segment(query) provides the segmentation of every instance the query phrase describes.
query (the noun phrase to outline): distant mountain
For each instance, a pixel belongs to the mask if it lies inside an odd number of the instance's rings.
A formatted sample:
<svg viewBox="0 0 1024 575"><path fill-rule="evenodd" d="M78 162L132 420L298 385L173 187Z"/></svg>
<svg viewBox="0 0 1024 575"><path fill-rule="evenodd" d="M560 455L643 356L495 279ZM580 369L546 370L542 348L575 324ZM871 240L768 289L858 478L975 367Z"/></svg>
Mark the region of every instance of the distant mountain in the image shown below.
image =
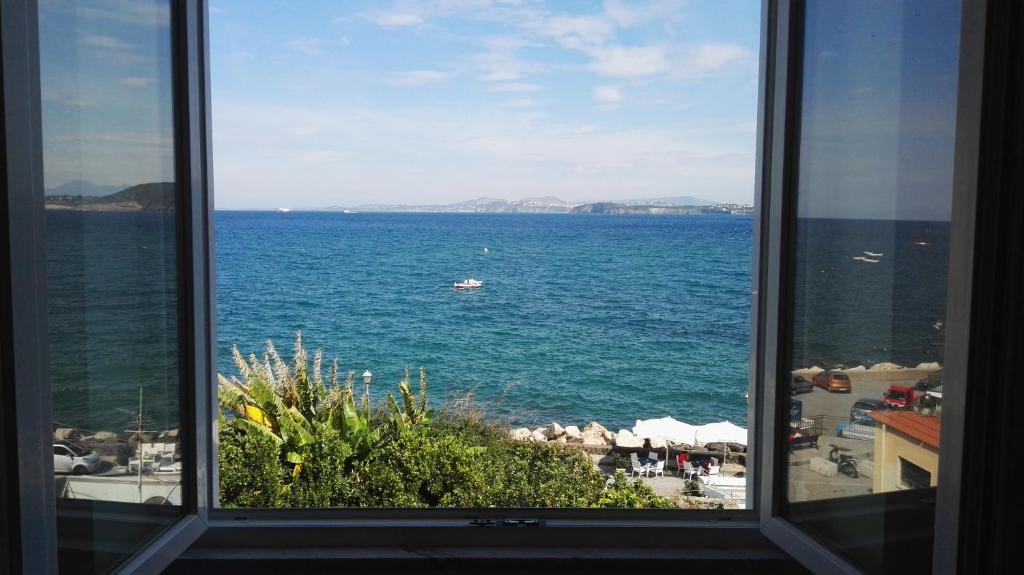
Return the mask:
<svg viewBox="0 0 1024 575"><path fill-rule="evenodd" d="M125 185L100 185L84 180L73 180L59 186L46 190L46 196L102 196L111 194L129 187Z"/></svg>
<svg viewBox="0 0 1024 575"><path fill-rule="evenodd" d="M553 196L545 196L511 201L497 198L485 197L449 204L410 205L400 204L374 204L349 207L332 206L322 209L332 211L390 212L435 212L458 213L545 213L676 214L731 213L731 205L714 203L708 200L686 196L670 197L618 202L596 202L592 203L568 202Z"/></svg>
<svg viewBox="0 0 1024 575"><path fill-rule="evenodd" d="M688 206L641 204L626 204L610 202L600 202L596 203L584 204L572 208L571 213L611 214L616 215L634 214L641 215L667 215L700 214L703 210L703 206Z"/></svg>
<svg viewBox="0 0 1024 575"><path fill-rule="evenodd" d="M685 195L683 196L677 196L653 198L624 200L613 202L615 203L633 205L652 205L675 206L708 206L717 204L718 202L706 199Z"/></svg>
<svg viewBox="0 0 1024 575"><path fill-rule="evenodd" d="M173 211L175 206L175 185L171 182L156 182L136 185L111 194L100 196L95 196L68 194L48 194L45 199L45 205L46 209L84 211L110 211L133 212L144 211L167 212Z"/></svg>
<svg viewBox="0 0 1024 575"><path fill-rule="evenodd" d="M575 204L563 201L555 197L548 196L511 201L495 198L485 197L449 204L418 205L384 204L361 205L351 209L356 211L373 212L438 212L461 213L564 213L569 211ZM327 209L340 209L335 207Z"/></svg>

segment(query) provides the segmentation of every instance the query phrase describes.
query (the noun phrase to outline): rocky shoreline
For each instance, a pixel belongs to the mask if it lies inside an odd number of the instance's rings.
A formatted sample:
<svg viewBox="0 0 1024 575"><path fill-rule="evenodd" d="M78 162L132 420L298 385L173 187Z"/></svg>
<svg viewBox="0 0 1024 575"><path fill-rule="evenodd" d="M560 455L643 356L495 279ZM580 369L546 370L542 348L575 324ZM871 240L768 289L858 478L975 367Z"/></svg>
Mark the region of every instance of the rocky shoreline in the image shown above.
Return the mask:
<svg viewBox="0 0 1024 575"><path fill-rule="evenodd" d="M545 426L532 429L525 427L511 429L508 436L517 441L558 444L577 447L587 451L598 453L606 453L610 451L651 450L672 450L678 452L706 451L712 453L746 454L747 448L744 444L715 442L695 445L668 441L660 437L638 437L631 431L623 428L614 433L596 421L592 421L581 428L575 425L562 426L557 421Z"/></svg>
<svg viewBox="0 0 1024 575"><path fill-rule="evenodd" d="M136 456L139 443L166 443L177 444L179 440L179 429L172 429L159 432L147 432L127 431L118 433L107 431L98 431L91 433L72 427L56 427L53 432L53 442L58 443L71 443L95 451L101 460L108 462L114 465L127 465L129 458Z"/></svg>

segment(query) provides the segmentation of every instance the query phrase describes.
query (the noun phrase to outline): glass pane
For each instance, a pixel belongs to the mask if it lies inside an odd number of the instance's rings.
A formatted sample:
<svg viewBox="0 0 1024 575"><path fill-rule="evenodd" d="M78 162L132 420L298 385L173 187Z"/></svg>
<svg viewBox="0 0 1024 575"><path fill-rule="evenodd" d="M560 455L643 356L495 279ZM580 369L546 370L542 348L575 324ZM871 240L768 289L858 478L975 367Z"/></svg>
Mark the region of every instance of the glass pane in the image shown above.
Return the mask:
<svg viewBox="0 0 1024 575"><path fill-rule="evenodd" d="M50 347L53 401L54 459L62 572L105 572L182 514L181 451L178 438L182 388L180 360L178 264L172 90L170 2L52 1L40 2L40 61L46 201Z"/></svg>
<svg viewBox="0 0 1024 575"><path fill-rule="evenodd" d="M940 456L939 427L942 415L942 374L951 206L960 4L955 0L882 2L864 1L806 3L793 294L791 413L786 435L788 446L787 516L869 571L930 572L934 495Z"/></svg>

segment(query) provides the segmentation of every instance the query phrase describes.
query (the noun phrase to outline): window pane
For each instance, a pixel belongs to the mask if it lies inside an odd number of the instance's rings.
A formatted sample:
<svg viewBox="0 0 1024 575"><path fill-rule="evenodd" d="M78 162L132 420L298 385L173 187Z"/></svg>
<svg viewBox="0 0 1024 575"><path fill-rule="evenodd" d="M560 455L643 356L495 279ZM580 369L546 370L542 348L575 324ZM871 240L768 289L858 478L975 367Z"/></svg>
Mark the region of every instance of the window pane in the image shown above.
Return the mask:
<svg viewBox="0 0 1024 575"><path fill-rule="evenodd" d="M172 91L170 2L51 1L40 3L40 60L46 205L50 344L53 401L54 457L62 572L106 572L183 512L178 428L181 418L178 265Z"/></svg>
<svg viewBox="0 0 1024 575"><path fill-rule="evenodd" d="M879 3L868 1L806 3L793 292L791 416L787 430L788 449L787 515L867 570L928 571L930 566L935 483L940 456L939 429L942 413L942 374L951 206L960 2L912 0Z"/></svg>

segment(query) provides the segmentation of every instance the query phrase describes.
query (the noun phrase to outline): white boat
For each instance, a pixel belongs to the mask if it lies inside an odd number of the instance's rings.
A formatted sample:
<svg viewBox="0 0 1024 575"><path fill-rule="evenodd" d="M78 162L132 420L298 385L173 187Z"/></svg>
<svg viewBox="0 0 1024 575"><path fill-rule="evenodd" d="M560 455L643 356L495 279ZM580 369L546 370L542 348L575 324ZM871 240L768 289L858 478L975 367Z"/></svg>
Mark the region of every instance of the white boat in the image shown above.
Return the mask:
<svg viewBox="0 0 1024 575"><path fill-rule="evenodd" d="M855 256L851 258L851 259L868 263L879 263L880 260L876 259L872 259L864 256Z"/></svg>
<svg viewBox="0 0 1024 575"><path fill-rule="evenodd" d="M863 254L875 258L880 257L884 255L883 253L875 253L868 251L864 251Z"/></svg>
<svg viewBox="0 0 1024 575"><path fill-rule="evenodd" d="M455 282L453 285L453 289L457 290L464 289L470 289L479 288L483 286L483 281L477 280L471 278L465 280L462 282Z"/></svg>

